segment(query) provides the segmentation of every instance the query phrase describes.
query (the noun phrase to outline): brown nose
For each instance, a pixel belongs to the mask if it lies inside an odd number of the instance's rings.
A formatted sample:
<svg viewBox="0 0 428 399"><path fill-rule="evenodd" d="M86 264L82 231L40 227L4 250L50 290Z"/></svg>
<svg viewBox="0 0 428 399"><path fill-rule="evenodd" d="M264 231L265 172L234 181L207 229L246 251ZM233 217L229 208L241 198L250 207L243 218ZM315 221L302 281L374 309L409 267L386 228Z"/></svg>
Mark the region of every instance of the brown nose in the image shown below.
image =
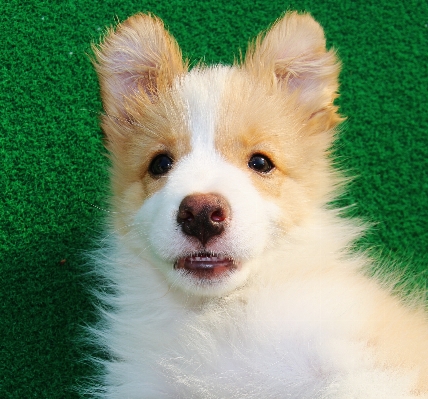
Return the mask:
<svg viewBox="0 0 428 399"><path fill-rule="evenodd" d="M177 217L177 222L181 227L183 232L187 235L195 237L204 245L213 237L222 233L230 216L230 207L225 198L218 194L209 193L211 194L193 194L185 197L182 201L179 207Z"/></svg>

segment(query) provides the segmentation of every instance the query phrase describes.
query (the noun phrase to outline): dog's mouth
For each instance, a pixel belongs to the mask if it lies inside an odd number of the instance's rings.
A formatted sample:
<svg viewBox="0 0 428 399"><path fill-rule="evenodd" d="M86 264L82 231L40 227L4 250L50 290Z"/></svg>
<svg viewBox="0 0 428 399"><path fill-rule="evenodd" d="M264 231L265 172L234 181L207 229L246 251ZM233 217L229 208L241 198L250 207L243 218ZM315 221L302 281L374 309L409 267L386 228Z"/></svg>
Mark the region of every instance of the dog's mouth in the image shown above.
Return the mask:
<svg viewBox="0 0 428 399"><path fill-rule="evenodd" d="M236 270L238 266L232 258L219 254L213 254L203 252L205 253L198 253L193 255L180 258L175 262L174 268L178 270L183 270L192 276L199 279L218 279Z"/></svg>

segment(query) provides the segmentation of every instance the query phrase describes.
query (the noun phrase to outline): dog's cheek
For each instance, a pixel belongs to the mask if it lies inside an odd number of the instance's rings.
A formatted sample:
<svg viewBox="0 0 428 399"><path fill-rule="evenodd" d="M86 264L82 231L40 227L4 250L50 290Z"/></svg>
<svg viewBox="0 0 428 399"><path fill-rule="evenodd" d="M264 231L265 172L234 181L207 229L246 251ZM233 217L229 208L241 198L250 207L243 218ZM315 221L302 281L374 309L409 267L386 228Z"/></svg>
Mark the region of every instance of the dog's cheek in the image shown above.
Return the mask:
<svg viewBox="0 0 428 399"><path fill-rule="evenodd" d="M310 197L310 191L303 186L302 183L291 178L287 178L282 183L278 195L275 199L275 201L280 209L280 214L277 220L279 228L285 235L294 227L302 223L306 219L313 209L313 202Z"/></svg>
<svg viewBox="0 0 428 399"><path fill-rule="evenodd" d="M146 200L163 187L165 183L165 179L153 179L147 172L144 176L140 176L137 168L132 179L127 180L123 173L117 173L118 167L113 169L112 190L116 194L112 196L113 213L112 213L115 229L123 235L129 231L133 224L133 218ZM119 188L118 181L122 183Z"/></svg>
<svg viewBox="0 0 428 399"><path fill-rule="evenodd" d="M167 189L161 189L148 198L146 200L135 216L135 224L142 227L142 233L140 236L140 252L149 252L157 257L171 261L175 260L176 256L188 247L188 243L180 232L176 222L176 211L179 205L180 201L178 197L170 194Z"/></svg>
<svg viewBox="0 0 428 399"><path fill-rule="evenodd" d="M138 181L127 184L127 187L122 189L119 195L114 195L111 200L112 202L113 210L110 215L112 219L114 229L119 236L125 236L131 233L134 228L134 218L144 201L145 195L141 187L141 183Z"/></svg>
<svg viewBox="0 0 428 399"><path fill-rule="evenodd" d="M274 227L278 216L278 207L270 200L261 196L259 192L252 186L239 184L237 181L235 186L240 187L240 191L239 195L234 195L230 197L231 208L234 216L229 226L227 240L234 249L234 252L241 258L251 258L259 256L269 247L271 240L275 235Z"/></svg>
<svg viewBox="0 0 428 399"><path fill-rule="evenodd" d="M270 218L271 222L269 228L274 230L276 237L285 235L295 226L301 223L304 218L308 215L312 207L312 202L308 194L308 191L301 182L289 176L279 173L275 176L262 178L256 175L251 176L254 185L266 204L274 204L271 206L277 210L274 212L270 212Z"/></svg>

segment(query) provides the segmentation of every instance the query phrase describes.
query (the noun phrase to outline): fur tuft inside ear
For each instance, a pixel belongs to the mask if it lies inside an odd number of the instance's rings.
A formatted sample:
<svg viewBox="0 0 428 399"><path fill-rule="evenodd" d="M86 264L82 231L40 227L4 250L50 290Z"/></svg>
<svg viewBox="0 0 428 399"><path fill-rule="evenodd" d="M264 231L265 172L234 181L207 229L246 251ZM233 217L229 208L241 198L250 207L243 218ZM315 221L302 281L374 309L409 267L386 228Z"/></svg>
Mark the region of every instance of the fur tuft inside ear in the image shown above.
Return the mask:
<svg viewBox="0 0 428 399"><path fill-rule="evenodd" d="M337 97L338 81L340 65L334 50L327 51L323 28L308 14L300 14L293 12L287 14L279 20L264 34L258 36L254 45L249 47L245 60L245 66L260 79L276 80L272 83L289 94L294 93L297 97L297 101L306 108L311 116L332 105L333 101Z"/></svg>
<svg viewBox="0 0 428 399"><path fill-rule="evenodd" d="M99 77L104 108L109 115L120 118L127 118L126 101L135 96L147 97L149 101L155 101L157 93L163 87L170 85L175 76L184 72L187 68L187 64L183 62L180 49L175 40L165 29L162 21L156 17L140 13L129 18L114 29L110 29L103 42L98 46L94 45L93 49L95 56L94 64Z"/></svg>

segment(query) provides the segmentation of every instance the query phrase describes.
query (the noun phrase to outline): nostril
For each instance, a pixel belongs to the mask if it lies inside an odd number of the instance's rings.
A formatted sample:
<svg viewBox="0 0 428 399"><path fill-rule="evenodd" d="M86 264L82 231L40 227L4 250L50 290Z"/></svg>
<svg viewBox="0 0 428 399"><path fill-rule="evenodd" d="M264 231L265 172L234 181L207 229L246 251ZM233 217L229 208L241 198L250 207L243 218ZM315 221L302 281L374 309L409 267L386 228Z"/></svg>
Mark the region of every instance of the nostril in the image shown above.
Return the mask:
<svg viewBox="0 0 428 399"><path fill-rule="evenodd" d="M222 209L218 209L213 212L212 213L210 217L212 221L217 223L222 222L226 219L225 215Z"/></svg>
<svg viewBox="0 0 428 399"><path fill-rule="evenodd" d="M181 209L178 214L178 215L177 219L182 222L191 222L195 217L191 211L185 209Z"/></svg>
<svg viewBox="0 0 428 399"><path fill-rule="evenodd" d="M180 213L180 219L182 219L184 221L191 221L195 218L194 217L193 213L188 210L185 210Z"/></svg>

